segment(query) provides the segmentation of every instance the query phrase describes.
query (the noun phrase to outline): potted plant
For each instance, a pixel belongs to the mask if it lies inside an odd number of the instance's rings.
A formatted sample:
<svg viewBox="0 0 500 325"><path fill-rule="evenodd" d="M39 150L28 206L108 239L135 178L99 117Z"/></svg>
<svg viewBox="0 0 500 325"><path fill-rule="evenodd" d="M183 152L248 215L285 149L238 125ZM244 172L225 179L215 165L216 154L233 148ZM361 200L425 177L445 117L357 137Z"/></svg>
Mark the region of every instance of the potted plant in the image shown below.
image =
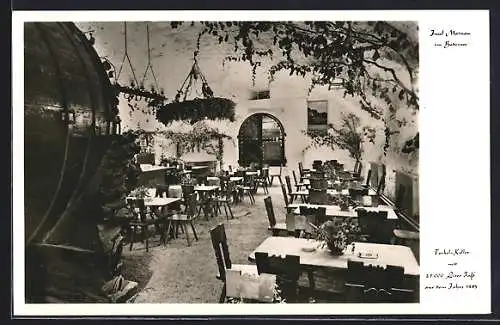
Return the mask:
<svg viewBox="0 0 500 325"><path fill-rule="evenodd" d="M146 199L150 197L150 195L147 187L143 186L140 186L135 189L131 191L130 196L135 198L136 199Z"/></svg>
<svg viewBox="0 0 500 325"><path fill-rule="evenodd" d="M335 220L328 220L318 227L311 224L314 229L313 234L313 238L321 242L320 247L327 246L331 254L337 256L342 255L346 247L358 239L360 231L356 218L340 218Z"/></svg>
<svg viewBox="0 0 500 325"><path fill-rule="evenodd" d="M348 150L350 157L354 159L356 163L360 162L363 152L363 143L367 140L371 143L375 143L375 138L376 132L375 128L366 126L361 126L361 121L359 117L352 113L343 113L340 126L329 125L328 133L324 134L311 131L302 131L312 139L312 144L308 145L304 150L308 149L312 146L316 147L327 146L334 150L337 148L343 150ZM335 168L339 171L343 171L344 167L343 164L336 164Z"/></svg>

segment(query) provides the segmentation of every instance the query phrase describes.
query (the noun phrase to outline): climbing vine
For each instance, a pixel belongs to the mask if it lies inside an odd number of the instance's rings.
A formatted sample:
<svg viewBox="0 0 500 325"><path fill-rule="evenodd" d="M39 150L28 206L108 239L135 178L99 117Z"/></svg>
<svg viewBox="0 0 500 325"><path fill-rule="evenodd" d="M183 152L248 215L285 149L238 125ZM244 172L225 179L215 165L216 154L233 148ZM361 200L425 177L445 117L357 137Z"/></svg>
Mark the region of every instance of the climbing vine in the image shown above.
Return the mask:
<svg viewBox="0 0 500 325"><path fill-rule="evenodd" d="M316 147L327 146L334 150L336 149L347 150L352 158L358 161L360 160L363 152L363 144L366 140L371 143L375 143L376 132L375 128L361 125L359 117L352 113L342 114L341 123L339 127L331 125L326 134L319 134L309 131L302 131L312 139L312 143L307 146L304 151L312 147Z"/></svg>
<svg viewBox="0 0 500 325"><path fill-rule="evenodd" d="M359 99L360 109L369 113L372 118L384 121L384 113L389 106L398 107L405 106L414 111L419 111L419 101L418 92L415 86L418 75L418 43L402 27L405 23L393 23L381 21L357 22L342 21L332 22L325 21L293 22L238 21L214 22L199 22L203 27L201 35L210 35L222 43L227 43L233 46L234 55L226 57L223 62L230 61L246 61L252 66L252 80L255 80L256 69L265 57L279 59L269 70L269 79L272 80L278 71L288 71L289 75L311 76L311 87L340 85L344 90L344 96L348 95ZM403 68L402 72L394 67L390 62L395 62ZM176 28L184 22L171 22L172 28ZM389 130L385 134L389 136L395 132L384 122ZM272 44L265 43L264 39L272 40Z"/></svg>

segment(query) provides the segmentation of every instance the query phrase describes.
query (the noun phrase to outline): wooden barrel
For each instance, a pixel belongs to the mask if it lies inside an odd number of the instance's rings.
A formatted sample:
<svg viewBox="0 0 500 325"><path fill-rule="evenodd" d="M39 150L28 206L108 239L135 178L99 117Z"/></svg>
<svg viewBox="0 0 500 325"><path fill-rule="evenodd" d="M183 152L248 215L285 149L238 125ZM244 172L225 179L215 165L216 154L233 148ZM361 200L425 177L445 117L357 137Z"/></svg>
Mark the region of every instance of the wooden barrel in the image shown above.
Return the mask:
<svg viewBox="0 0 500 325"><path fill-rule="evenodd" d="M25 62L24 81L24 167L25 240L38 242L43 238L48 230L52 228L68 205L83 189L101 160L107 141L101 141L109 132L110 126L108 122L112 111L109 98L109 80L97 54L83 33L72 23L46 22L31 22L24 25L24 58Z"/></svg>

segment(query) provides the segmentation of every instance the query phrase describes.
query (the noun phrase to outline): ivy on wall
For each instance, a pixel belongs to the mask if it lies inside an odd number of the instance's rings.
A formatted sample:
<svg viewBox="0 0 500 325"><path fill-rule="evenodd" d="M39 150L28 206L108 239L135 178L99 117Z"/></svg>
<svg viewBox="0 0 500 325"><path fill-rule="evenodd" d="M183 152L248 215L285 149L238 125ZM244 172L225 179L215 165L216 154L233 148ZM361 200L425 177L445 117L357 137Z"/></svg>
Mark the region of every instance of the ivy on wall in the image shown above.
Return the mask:
<svg viewBox="0 0 500 325"><path fill-rule="evenodd" d="M305 151L312 147L318 147L325 146L334 150L336 149L347 150L350 156L357 161L360 161L363 153L363 144L366 140L371 143L375 143L375 138L376 132L375 128L366 126L361 126L361 122L359 117L352 113L344 113L341 118L341 122L340 126L330 125L326 134L319 134L312 131L302 131L302 133L308 135L312 141L304 150Z"/></svg>
<svg viewBox="0 0 500 325"><path fill-rule="evenodd" d="M385 122L384 114L387 109L403 107L415 111L419 111L419 100L416 82L418 75L418 42L415 38L417 32L405 27L416 25L411 22L392 22L379 21L357 22L342 21L332 22L324 21L302 22L267 22L243 21L209 22L199 22L202 28L200 35L210 35L217 39L219 43L227 43L234 46L234 55L226 57L223 61L245 61L251 65L253 75L264 58L279 59L269 70L270 81L278 71L288 71L290 75L312 76L311 87L340 85L344 90L344 95L358 98L360 109L369 113L372 118L383 121L386 125L386 136L390 137L395 131L394 127ZM174 29L184 22L171 22ZM262 39L272 39L272 44L264 43ZM392 63L398 64L403 70L396 69ZM407 150L415 150L415 146Z"/></svg>

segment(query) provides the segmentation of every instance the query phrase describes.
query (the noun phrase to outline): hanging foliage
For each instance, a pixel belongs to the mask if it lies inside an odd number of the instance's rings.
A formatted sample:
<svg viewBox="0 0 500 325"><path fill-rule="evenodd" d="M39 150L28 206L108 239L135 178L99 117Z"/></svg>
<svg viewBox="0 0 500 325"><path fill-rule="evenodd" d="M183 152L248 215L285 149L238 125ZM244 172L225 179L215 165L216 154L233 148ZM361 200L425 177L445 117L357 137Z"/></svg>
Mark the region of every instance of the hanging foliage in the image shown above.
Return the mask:
<svg viewBox="0 0 500 325"><path fill-rule="evenodd" d="M196 99L179 102L174 102L160 107L157 111L157 119L166 125L173 121L179 120L188 121L192 124L203 120L207 118L212 120L225 119L232 121L235 121L235 103L228 99L216 97L210 98L196 98Z"/></svg>
<svg viewBox="0 0 500 325"><path fill-rule="evenodd" d="M222 119L227 119L234 122L235 111L234 113L235 103L231 100L214 96L214 92L209 85L207 80L201 71L198 64L197 57L200 45L200 39L203 33L200 33L197 40L197 47L193 56L193 64L186 78L177 93L172 103L167 104L159 108L157 112L157 119L165 124L175 120L180 120L189 121L193 124L202 120L207 119L215 120ZM195 87L198 81L201 81L201 86L202 98L197 97L190 100L187 98Z"/></svg>
<svg viewBox="0 0 500 325"><path fill-rule="evenodd" d="M358 161L360 160L363 152L363 143L367 140L371 143L375 143L375 138L376 132L374 128L365 126L361 128L359 117L352 113L342 115L340 127L330 126L326 135L312 132L302 132L309 136L312 140L312 144L306 147L304 150L308 149L312 146L316 147L325 146L335 149L347 150L352 158Z"/></svg>
<svg viewBox="0 0 500 325"><path fill-rule="evenodd" d="M335 21L278 22L250 21L238 21L216 22L201 22L203 33L215 37L220 43L225 42L234 46L234 55L226 57L224 61L243 61L251 64L253 73L263 57L280 59L269 69L269 76L272 81L277 72L286 71L291 75L310 76L312 81L311 87L341 85L346 95L359 97L360 109L366 111L375 119L383 119L384 112L391 103L397 102L396 107L405 106L414 111L419 110L419 99L417 87L419 50L412 22L367 21L363 22ZM183 22L172 22L172 28L177 28ZM396 70L394 62L400 65L403 70ZM272 44L263 41L270 38Z"/></svg>
<svg viewBox="0 0 500 325"><path fill-rule="evenodd" d="M222 164L224 152L224 140L233 140L231 136L221 131L215 127L211 127L202 121L193 125L192 129L186 132L181 132L170 130L157 132L156 134L160 135L169 140L176 146L176 154L178 159L186 152L192 151L197 149L204 150L209 154L214 155L221 165Z"/></svg>

